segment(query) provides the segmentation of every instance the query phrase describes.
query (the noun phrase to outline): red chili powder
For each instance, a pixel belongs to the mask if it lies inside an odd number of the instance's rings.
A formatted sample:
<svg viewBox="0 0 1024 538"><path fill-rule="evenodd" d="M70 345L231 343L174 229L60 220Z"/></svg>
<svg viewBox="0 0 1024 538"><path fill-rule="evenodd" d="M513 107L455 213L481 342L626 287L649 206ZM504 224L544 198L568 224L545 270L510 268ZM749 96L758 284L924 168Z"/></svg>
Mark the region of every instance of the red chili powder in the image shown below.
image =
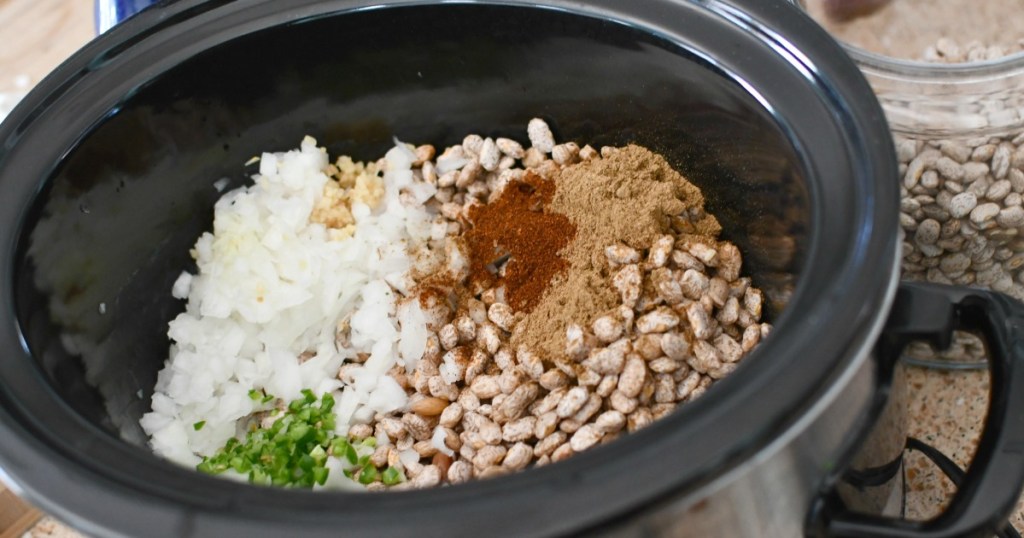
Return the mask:
<svg viewBox="0 0 1024 538"><path fill-rule="evenodd" d="M476 206L470 209L468 227L465 236L470 252L471 284L484 289L496 286L504 286L508 304L516 311L528 312L537 304L553 278L568 268L569 263L558 254L575 237L576 228L565 215L548 211L548 207L555 193L555 184L528 170L523 180L510 182L496 200L488 204ZM505 259L504 275L499 277L495 270Z"/></svg>

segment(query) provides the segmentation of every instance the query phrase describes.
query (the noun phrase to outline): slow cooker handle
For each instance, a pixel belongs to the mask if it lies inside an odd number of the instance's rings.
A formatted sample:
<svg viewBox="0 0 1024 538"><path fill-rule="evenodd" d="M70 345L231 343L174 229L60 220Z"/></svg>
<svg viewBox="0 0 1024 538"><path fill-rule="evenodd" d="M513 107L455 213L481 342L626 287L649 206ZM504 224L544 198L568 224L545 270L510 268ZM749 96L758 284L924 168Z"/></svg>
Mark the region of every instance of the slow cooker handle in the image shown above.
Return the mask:
<svg viewBox="0 0 1024 538"><path fill-rule="evenodd" d="M954 329L974 331L984 335L988 346L991 377L990 404L979 446L964 481L946 511L931 521L919 522L843 512L826 515L826 534L833 537L890 538L958 538L974 536L991 536L1003 526L1015 505L1024 483L1024 305L1003 294L975 289L919 283L902 283L877 350L883 365L894 365L907 344L916 340L929 341L938 348L948 347Z"/></svg>

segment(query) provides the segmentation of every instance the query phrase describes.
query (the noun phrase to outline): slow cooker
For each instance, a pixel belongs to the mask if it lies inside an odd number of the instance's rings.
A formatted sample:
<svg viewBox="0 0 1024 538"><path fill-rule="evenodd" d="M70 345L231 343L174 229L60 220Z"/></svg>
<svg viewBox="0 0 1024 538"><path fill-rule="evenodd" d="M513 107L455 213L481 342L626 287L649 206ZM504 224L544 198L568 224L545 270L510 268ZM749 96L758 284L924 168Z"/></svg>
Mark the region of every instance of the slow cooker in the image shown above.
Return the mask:
<svg viewBox="0 0 1024 538"><path fill-rule="evenodd" d="M144 10L88 44L38 85L0 126L0 350L0 466L21 494L86 533L104 536L553 536L558 535L701 536L984 536L1002 528L1024 481L1024 382L1021 304L981 290L898 283L898 182L896 161L883 113L857 68L823 30L783 0L518 1L178 0ZM648 428L554 465L455 487L379 494L278 490L218 479L164 462L150 453L137 419L148 409L156 374L167 355L166 323L183 307L168 293L174 280L189 265L188 248L210 222L219 179L237 187L247 180L240 164L261 151L287 149L310 133L333 152L367 158L382 154L395 136L443 145L470 131L512 137L534 115L548 119L561 139L584 140L595 146L640 143L659 152L702 189L730 239L743 250L749 273L770 299L773 333L738 370L699 399ZM946 344L954 328L981 332L991 349L992 397L981 445L948 511L930 523L899 520L901 456L905 443L897 365L902 347L914 339Z"/></svg>

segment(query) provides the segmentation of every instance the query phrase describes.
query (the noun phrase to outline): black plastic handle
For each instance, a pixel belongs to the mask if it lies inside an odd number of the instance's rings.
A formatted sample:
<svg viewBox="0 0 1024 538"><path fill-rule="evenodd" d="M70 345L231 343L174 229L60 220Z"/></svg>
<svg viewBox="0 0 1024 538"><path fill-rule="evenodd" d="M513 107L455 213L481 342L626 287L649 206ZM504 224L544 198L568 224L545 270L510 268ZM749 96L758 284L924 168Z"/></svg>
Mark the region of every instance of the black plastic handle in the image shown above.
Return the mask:
<svg viewBox="0 0 1024 538"><path fill-rule="evenodd" d="M902 283L885 329L877 346L882 365L893 365L907 344L915 340L929 341L937 348L949 347L954 329L973 331L983 335L988 346L991 377L990 405L978 449L962 483L946 511L933 520L922 522L862 515L844 511L823 514L826 535L841 538L939 538L990 537L1002 528L1015 505L1024 483L1024 305L1003 294L974 289L918 283Z"/></svg>

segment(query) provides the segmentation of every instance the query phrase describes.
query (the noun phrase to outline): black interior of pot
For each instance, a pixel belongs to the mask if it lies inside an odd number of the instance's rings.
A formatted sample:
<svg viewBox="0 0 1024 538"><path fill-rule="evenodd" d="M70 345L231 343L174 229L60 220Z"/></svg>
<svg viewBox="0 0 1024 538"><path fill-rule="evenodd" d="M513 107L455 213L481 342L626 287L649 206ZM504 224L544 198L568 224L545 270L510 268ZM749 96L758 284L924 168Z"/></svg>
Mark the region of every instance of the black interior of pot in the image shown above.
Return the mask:
<svg viewBox="0 0 1024 538"><path fill-rule="evenodd" d="M228 177L230 189L244 184L257 167L243 164L262 151L295 148L305 134L312 135L333 154L375 160L392 145L392 138L444 147L471 133L525 139L525 124L537 115L550 121L557 138L595 146L639 143L662 153L707 194L710 209L723 223L725 237L737 243L745 254L746 272L770 294L776 316L791 291L805 250L812 206L796 152L777 122L747 91L703 57L625 25L551 11L468 5L375 11L309 20L254 33L207 51L135 89L62 160L38 198L22 234L16 281L18 315L27 343L64 401L93 423L138 445L146 442L137 420L147 411L157 372L168 354L167 322L184 308L169 292L180 271L193 269L188 251L199 235L210 228L217 181Z"/></svg>

